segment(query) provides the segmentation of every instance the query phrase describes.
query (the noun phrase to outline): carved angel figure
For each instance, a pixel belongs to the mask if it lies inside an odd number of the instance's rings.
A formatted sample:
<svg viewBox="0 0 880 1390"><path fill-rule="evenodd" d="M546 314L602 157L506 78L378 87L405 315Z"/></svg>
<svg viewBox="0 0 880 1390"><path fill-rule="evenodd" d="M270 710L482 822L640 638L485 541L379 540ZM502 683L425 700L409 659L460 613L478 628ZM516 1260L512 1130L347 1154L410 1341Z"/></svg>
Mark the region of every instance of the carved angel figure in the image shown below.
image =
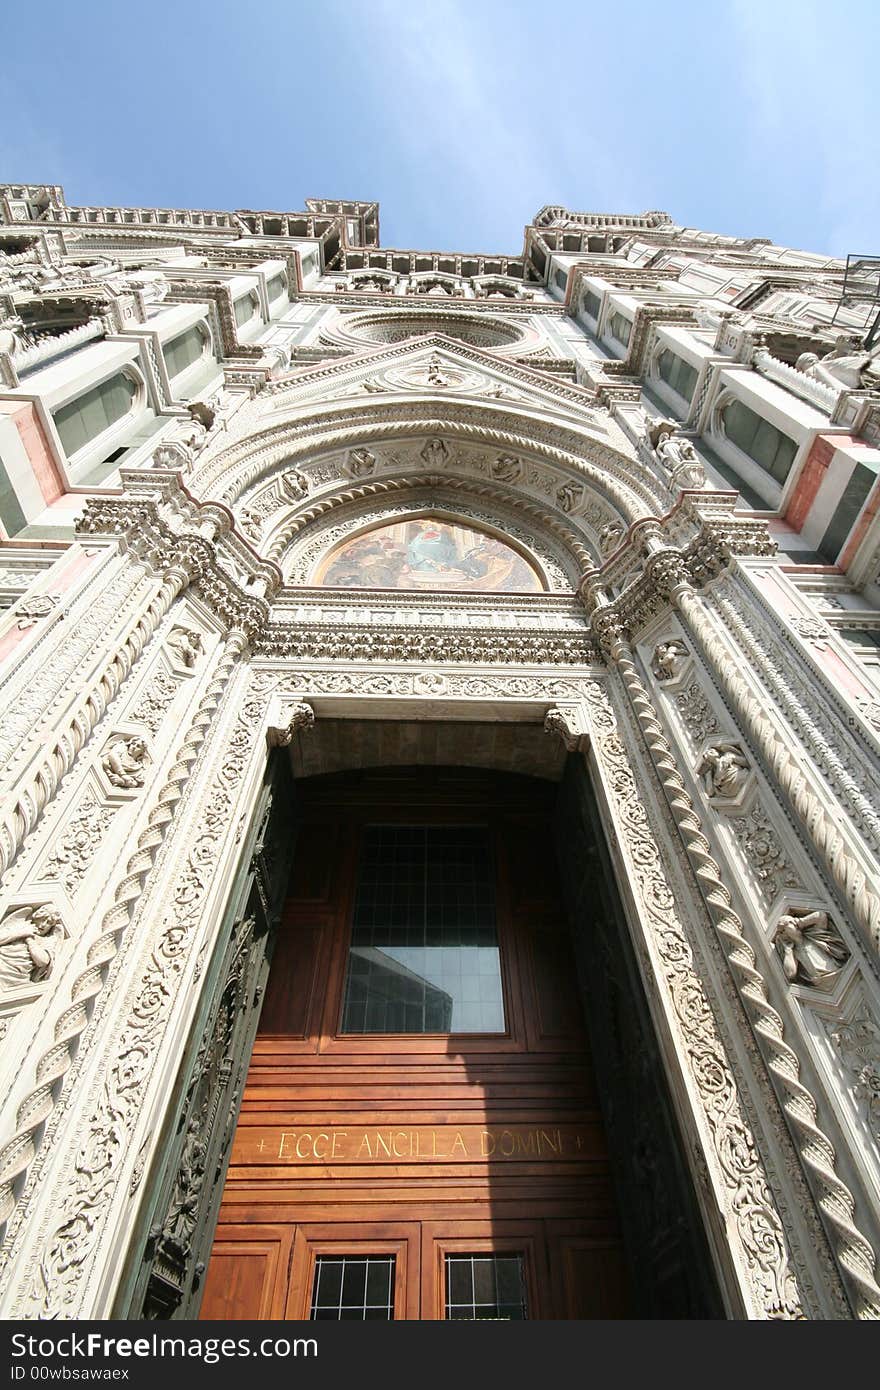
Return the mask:
<svg viewBox="0 0 880 1390"><path fill-rule="evenodd" d="M143 786L146 766L149 760L146 743L140 736L132 735L115 742L102 757L101 763L104 773L113 785L125 789L129 789Z"/></svg>
<svg viewBox="0 0 880 1390"><path fill-rule="evenodd" d="M189 629L178 627L171 632L168 639L168 644L176 653L178 657L187 668L192 668L203 649L201 634Z"/></svg>
<svg viewBox="0 0 880 1390"><path fill-rule="evenodd" d="M652 671L659 681L667 681L675 678L679 673L688 655L688 649L680 639L673 639L667 642L661 643L655 648L652 660Z"/></svg>
<svg viewBox="0 0 880 1390"><path fill-rule="evenodd" d="M295 468L289 468L282 475L282 487L286 495L291 499L297 501L307 496L309 489L309 480L301 471Z"/></svg>
<svg viewBox="0 0 880 1390"><path fill-rule="evenodd" d="M624 534L623 526L615 522L609 522L600 529L598 536L599 549L602 556L606 557L612 553L617 547Z"/></svg>
<svg viewBox="0 0 880 1390"><path fill-rule="evenodd" d="M773 939L782 961L783 970L788 981L820 989L829 989L851 954L824 910L790 909L778 920Z"/></svg>
<svg viewBox="0 0 880 1390"><path fill-rule="evenodd" d="M722 742L714 745L707 749L697 769L698 775L702 776L705 790L708 796L730 799L737 797L742 790L749 776L749 762L740 746L736 744Z"/></svg>
<svg viewBox="0 0 880 1390"><path fill-rule="evenodd" d="M59 913L52 906L44 905L17 909L0 924L0 991L5 992L44 980L49 976L53 964L54 946L52 939L62 931L62 921Z"/></svg>

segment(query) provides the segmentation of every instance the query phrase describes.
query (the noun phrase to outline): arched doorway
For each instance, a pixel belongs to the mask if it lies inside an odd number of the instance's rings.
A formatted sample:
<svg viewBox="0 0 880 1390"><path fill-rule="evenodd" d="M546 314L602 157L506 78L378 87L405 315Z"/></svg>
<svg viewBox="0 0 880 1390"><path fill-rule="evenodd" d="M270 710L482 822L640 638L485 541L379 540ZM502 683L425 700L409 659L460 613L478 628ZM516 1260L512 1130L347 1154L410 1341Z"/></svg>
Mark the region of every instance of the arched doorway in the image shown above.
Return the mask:
<svg viewBox="0 0 880 1390"><path fill-rule="evenodd" d="M710 1316L717 1311L699 1225L689 1203L642 1004L636 996L592 828L573 826L583 807L580 765L542 735L544 752L526 736L481 755L464 728L431 753L423 731L418 766L399 765L407 732L398 728L393 765L300 778L296 784L297 843L205 1283L202 1317L224 1319ZM471 763L532 763L532 776L441 763L458 746ZM325 726L323 762L346 761L337 730ZM381 732L365 762L381 759ZM557 855L563 822L567 855ZM561 879L556 859L570 860Z"/></svg>

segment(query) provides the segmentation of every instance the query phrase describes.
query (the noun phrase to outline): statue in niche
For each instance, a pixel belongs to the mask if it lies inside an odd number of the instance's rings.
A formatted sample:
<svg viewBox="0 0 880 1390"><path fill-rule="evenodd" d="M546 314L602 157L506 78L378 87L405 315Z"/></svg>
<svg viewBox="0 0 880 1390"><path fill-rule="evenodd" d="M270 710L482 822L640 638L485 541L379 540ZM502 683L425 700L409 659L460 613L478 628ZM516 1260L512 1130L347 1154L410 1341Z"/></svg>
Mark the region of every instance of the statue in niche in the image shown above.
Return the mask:
<svg viewBox="0 0 880 1390"><path fill-rule="evenodd" d="M790 908L779 919L772 939L781 958L784 973L787 981L819 989L830 989L851 954L825 911Z"/></svg>
<svg viewBox="0 0 880 1390"><path fill-rule="evenodd" d="M60 912L48 905L19 908L12 912L0 925L0 992L10 991L45 980L50 975L58 936L64 932Z"/></svg>
<svg viewBox="0 0 880 1390"><path fill-rule="evenodd" d="M600 529L598 536L598 543L600 552L603 557L609 556L618 546L624 534L624 529L622 525L616 522L609 522Z"/></svg>
<svg viewBox="0 0 880 1390"><path fill-rule="evenodd" d="M178 627L171 632L168 639L168 646L172 648L181 662L189 669L193 668L203 649L201 634L194 630Z"/></svg>
<svg viewBox="0 0 880 1390"><path fill-rule="evenodd" d="M749 762L739 744L720 742L708 747L697 769L697 774L702 777L705 791L710 798L734 799L741 793L749 778Z"/></svg>
<svg viewBox="0 0 880 1390"><path fill-rule="evenodd" d="M656 678L661 681L668 681L676 678L682 669L689 653L685 643L679 639L672 639L666 642L661 643L656 647L652 658L651 667Z"/></svg>
<svg viewBox="0 0 880 1390"><path fill-rule="evenodd" d="M204 1119L197 1115L189 1123L171 1205L163 1230L163 1235L177 1244L181 1251L188 1252L191 1239L197 1222L200 1194L204 1182L207 1147L204 1135Z"/></svg>
<svg viewBox="0 0 880 1390"><path fill-rule="evenodd" d="M101 762L102 769L112 785L124 789L138 788L143 786L146 767L149 761L149 757L145 740L136 734L117 740L102 757Z"/></svg>
<svg viewBox="0 0 880 1390"><path fill-rule="evenodd" d="M837 340L834 348L820 359L816 353L808 352L800 355L795 363L797 370L838 392L842 389L849 390L880 390L880 349L864 350L858 339L842 334Z"/></svg>
<svg viewBox="0 0 880 1390"><path fill-rule="evenodd" d="M677 427L673 421L663 419L650 423L647 430L647 439L653 451L674 482L681 488L701 488L706 483L705 471L691 440L676 435Z"/></svg>

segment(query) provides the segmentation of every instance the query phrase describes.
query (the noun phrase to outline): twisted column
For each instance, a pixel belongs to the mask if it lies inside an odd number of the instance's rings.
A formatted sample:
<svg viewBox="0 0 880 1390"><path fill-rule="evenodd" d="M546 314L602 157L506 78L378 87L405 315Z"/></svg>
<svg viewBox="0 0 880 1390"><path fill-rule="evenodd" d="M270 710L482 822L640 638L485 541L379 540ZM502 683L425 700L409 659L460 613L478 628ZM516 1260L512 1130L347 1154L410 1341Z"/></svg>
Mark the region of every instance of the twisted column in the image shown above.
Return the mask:
<svg viewBox="0 0 880 1390"><path fill-rule="evenodd" d="M40 1058L36 1066L36 1086L21 1100L16 1113L16 1133L0 1150L0 1222L5 1222L15 1207L14 1180L30 1166L37 1149L36 1132L52 1113L61 1081L73 1061L74 1049L90 1018L89 1005L104 987L110 963L118 951L118 940L131 921L169 823L191 775L191 771L211 727L225 689L247 642L242 632L230 633L213 675L195 713L172 766L115 893L114 903L104 915L99 936L88 949L86 969L73 981L70 1007L56 1020L53 1044Z"/></svg>
<svg viewBox="0 0 880 1390"><path fill-rule="evenodd" d="M49 750L43 754L35 771L12 803L0 815L0 880L14 861L25 839L35 828L46 806L55 796L61 781L72 765L123 684L146 645L178 596L189 581L189 575L182 568L172 568L164 577L157 593L120 648L106 665L93 688L76 707Z"/></svg>
<svg viewBox="0 0 880 1390"><path fill-rule="evenodd" d="M716 592L713 596L716 605L741 646L747 652L752 665L789 717L803 739L809 746L817 763L826 767L826 771L837 780L855 817L872 840L875 848L880 848L880 818L874 804L851 775L833 747L824 741L809 711L771 661L755 636L743 620L736 604L722 594Z"/></svg>
<svg viewBox="0 0 880 1390"><path fill-rule="evenodd" d="M720 682L743 726L747 730L791 808L840 891L853 918L875 951L880 950L880 897L858 861L850 851L840 827L840 820L825 810L813 778L805 771L739 671L705 611L700 598L685 578L673 573L668 588L669 595L682 617L688 630ZM659 555L647 564L663 585L664 577L656 562L665 565L670 557Z"/></svg>
<svg viewBox="0 0 880 1390"><path fill-rule="evenodd" d="M798 1054L785 1042L783 1020L769 1002L764 981L706 837L649 695L639 675L633 655L616 616L608 610L600 592L590 595L594 607L593 628L598 641L621 673L646 746L736 982L737 987L777 1089L803 1165L811 1177L857 1317L880 1320L880 1288L876 1280L875 1251L855 1223L855 1199L836 1171L836 1153L830 1140L820 1128L816 1101L801 1081Z"/></svg>

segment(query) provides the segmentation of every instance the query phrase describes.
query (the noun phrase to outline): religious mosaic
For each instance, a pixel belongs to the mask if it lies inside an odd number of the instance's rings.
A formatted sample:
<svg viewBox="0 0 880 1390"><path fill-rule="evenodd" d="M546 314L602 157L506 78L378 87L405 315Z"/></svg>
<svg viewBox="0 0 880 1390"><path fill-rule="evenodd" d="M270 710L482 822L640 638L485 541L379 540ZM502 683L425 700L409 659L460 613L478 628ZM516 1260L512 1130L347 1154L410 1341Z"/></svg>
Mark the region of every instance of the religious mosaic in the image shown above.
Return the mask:
<svg viewBox="0 0 880 1390"><path fill-rule="evenodd" d="M467 592L541 592L544 587L536 570L512 547L493 536L450 521L428 516L392 523L347 540L322 562L313 582L331 587L414 590L445 589Z"/></svg>

